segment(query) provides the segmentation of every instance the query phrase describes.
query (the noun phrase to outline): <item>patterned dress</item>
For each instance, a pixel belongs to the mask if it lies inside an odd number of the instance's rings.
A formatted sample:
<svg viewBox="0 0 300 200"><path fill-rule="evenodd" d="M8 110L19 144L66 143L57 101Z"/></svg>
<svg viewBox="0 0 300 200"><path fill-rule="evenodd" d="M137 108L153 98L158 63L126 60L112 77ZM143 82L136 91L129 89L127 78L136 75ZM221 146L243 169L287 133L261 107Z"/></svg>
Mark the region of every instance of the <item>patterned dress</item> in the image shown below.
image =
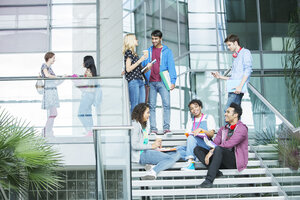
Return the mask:
<svg viewBox="0 0 300 200"><path fill-rule="evenodd" d="M56 86L60 84L63 81L57 80L45 80L44 86L44 90L42 104L42 109L44 109L46 110L52 107L56 107L57 108L60 106L59 101L58 95L57 88ZM54 75L56 75L55 74L52 69L51 66L49 67L45 64L43 64L41 68L41 72L42 78L46 78L45 74L44 74L43 70L46 69L48 70L49 74Z"/></svg>

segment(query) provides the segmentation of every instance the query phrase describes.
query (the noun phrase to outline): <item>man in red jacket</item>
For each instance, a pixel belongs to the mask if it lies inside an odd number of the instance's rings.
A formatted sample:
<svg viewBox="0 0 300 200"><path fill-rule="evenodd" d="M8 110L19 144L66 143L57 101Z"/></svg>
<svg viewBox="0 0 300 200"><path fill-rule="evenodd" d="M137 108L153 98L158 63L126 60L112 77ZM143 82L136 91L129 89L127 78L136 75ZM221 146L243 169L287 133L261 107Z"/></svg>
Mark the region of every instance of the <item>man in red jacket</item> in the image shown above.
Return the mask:
<svg viewBox="0 0 300 200"><path fill-rule="evenodd" d="M248 161L248 127L239 120L242 114L242 109L238 104L232 103L227 109L225 113L225 120L228 124L220 129L215 137L214 142L217 146L209 151L199 146L194 149L194 153L199 160L207 166L208 170L207 175L204 182L199 186L202 188L210 188L215 178L224 175L219 170L220 168L227 169L238 169L238 171L241 171L247 167Z"/></svg>

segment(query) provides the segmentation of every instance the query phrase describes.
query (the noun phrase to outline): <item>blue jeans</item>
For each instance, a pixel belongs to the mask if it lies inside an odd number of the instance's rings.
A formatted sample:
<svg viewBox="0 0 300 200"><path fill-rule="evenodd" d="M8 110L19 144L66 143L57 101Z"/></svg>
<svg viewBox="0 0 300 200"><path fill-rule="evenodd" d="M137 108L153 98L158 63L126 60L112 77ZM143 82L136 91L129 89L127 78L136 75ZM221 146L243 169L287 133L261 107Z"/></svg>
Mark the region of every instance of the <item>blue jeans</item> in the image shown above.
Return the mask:
<svg viewBox="0 0 300 200"><path fill-rule="evenodd" d="M154 150L144 150L142 154L140 156L140 161L139 161L141 165L150 164L156 165L153 169L156 173L160 173L159 172L167 169L172 167L180 158L180 153L178 152L174 152L164 153Z"/></svg>
<svg viewBox="0 0 300 200"><path fill-rule="evenodd" d="M91 131L93 126L92 109L92 104L94 103L95 93L93 92L84 92L82 95L79 107L78 113L78 117L81 122L86 130L87 132Z"/></svg>
<svg viewBox="0 0 300 200"><path fill-rule="evenodd" d="M152 131L156 131L158 130L156 126L156 109L157 97L157 93L159 93L161 97L163 106L163 129L165 130L169 130L170 128L170 91L167 90L163 82L150 82L149 102L150 110L150 130Z"/></svg>
<svg viewBox="0 0 300 200"><path fill-rule="evenodd" d="M129 81L128 85L129 91L129 95L131 106L131 114L133 110L134 108L134 107L140 103L144 103L145 101L145 88L144 83L142 79L134 79L130 81Z"/></svg>
<svg viewBox="0 0 300 200"><path fill-rule="evenodd" d="M231 103L235 103L239 105L241 105L241 101L244 95L244 93L236 94L232 92L231 92L229 93L228 94L228 98L227 103L224 110L226 113L227 108L229 107Z"/></svg>
<svg viewBox="0 0 300 200"><path fill-rule="evenodd" d="M188 135L187 142L186 155L185 159L189 159L191 158L195 159L195 157L194 150L196 146L199 146L208 150L210 150L210 147L208 147L202 138L198 137L197 137L190 135L189 137Z"/></svg>

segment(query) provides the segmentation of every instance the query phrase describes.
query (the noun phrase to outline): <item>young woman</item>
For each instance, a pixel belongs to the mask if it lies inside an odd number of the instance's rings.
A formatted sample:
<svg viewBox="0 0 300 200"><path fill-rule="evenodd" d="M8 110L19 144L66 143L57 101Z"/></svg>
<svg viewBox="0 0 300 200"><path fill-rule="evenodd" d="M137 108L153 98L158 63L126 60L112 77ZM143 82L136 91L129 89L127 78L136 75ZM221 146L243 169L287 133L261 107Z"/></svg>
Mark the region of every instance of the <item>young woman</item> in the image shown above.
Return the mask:
<svg viewBox="0 0 300 200"><path fill-rule="evenodd" d="M56 118L57 114L57 109L60 105L59 106L59 101L57 89L56 85L57 86L63 81L51 80L45 80L43 97L42 104L42 109L48 110L47 111L47 116L48 116L45 127L43 131L44 136L47 137L53 137L53 129L54 119ZM44 78L55 78L57 77L53 71L51 67L53 63L54 65L55 59L55 54L52 52L47 52L44 57L45 61L41 68L41 77Z"/></svg>
<svg viewBox="0 0 300 200"><path fill-rule="evenodd" d="M140 59L138 56L136 52L135 53L136 47L137 45L138 47L138 40L137 40L135 35L133 34L127 34L124 38L123 47L123 51L125 66L125 77L128 82L129 93L131 106L131 113L137 104L145 102L145 90L143 76L141 70L142 69L141 62L148 58L148 53L144 50L144 54Z"/></svg>
<svg viewBox="0 0 300 200"><path fill-rule="evenodd" d="M101 91L100 86L98 83L97 79L90 79L86 81L80 81L80 84L77 83L77 87L82 91L82 94L78 112L78 117L81 122L86 130L87 134L86 136L92 136L93 119L92 116L92 105L96 106L96 107L100 104L101 96ZM85 56L83 60L83 66L86 70L85 69L84 77L93 77L97 76L97 73L95 64L94 60L92 56Z"/></svg>
<svg viewBox="0 0 300 200"><path fill-rule="evenodd" d="M191 170L195 170L194 161L195 157L194 152L194 150L196 146L200 146L204 148L205 149L210 150L210 146L208 146L205 142L205 141L204 137L208 138L212 138L214 135L215 131L215 127L216 127L214 118L210 115L205 114L203 113L202 112L203 105L201 101L197 99L192 99L188 105L188 106L193 117L189 119L186 126L186 133L188 134L186 150L186 154L185 158L187 161L185 165L181 170L187 171Z"/></svg>
<svg viewBox="0 0 300 200"><path fill-rule="evenodd" d="M156 139L154 143L150 145L148 138L148 133L146 130L147 122L149 118L150 114L149 107L146 103L140 103L133 109L132 116L132 124L134 128L131 135L132 155L132 162L136 162L142 165L151 164L156 166L146 172L145 176L140 178L145 179L151 180L156 179L157 174L161 171L169 168L173 166L176 162L176 161L180 159L180 152L163 153L158 150L162 147L161 139Z"/></svg>

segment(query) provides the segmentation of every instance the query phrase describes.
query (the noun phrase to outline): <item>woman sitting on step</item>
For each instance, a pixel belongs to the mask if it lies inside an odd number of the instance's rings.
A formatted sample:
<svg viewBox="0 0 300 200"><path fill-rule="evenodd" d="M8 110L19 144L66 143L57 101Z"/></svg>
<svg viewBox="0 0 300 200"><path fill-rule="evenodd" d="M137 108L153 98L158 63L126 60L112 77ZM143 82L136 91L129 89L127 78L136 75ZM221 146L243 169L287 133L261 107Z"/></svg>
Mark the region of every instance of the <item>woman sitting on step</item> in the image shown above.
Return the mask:
<svg viewBox="0 0 300 200"><path fill-rule="evenodd" d="M155 166L150 169L146 173L141 179L146 180L154 180L159 172L167 169L173 166L176 162L176 161L180 159L180 153L175 151L175 152L164 153L159 151L162 146L162 139L158 138L150 145L148 137L148 132L146 129L148 120L150 115L149 106L145 103L140 103L133 109L132 116L132 124L134 128L131 134L132 156L131 160L142 165L150 164Z"/></svg>

